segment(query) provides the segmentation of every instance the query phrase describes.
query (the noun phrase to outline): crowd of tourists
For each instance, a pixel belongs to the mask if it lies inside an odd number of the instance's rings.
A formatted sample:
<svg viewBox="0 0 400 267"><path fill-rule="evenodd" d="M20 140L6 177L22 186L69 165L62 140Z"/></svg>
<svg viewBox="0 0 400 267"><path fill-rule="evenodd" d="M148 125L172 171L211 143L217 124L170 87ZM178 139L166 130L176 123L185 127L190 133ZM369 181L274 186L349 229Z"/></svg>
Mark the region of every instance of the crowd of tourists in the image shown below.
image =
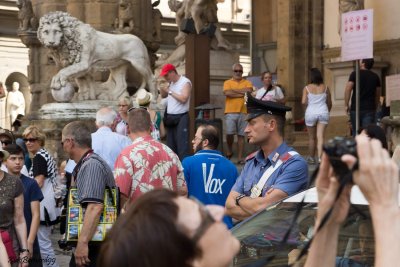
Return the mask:
<svg viewBox="0 0 400 267"><path fill-rule="evenodd" d="M260 76L264 87L254 90L252 83L243 77L243 66L237 63L232 66L232 78L224 82L226 135L227 149L225 154L218 150L221 143L219 129L211 124L198 125L190 148L189 135L189 112L192 81L179 73L172 64L164 65L160 74L170 85L160 89L160 96L167 99L167 104L163 117L159 111L152 109L153 95L142 88L137 91L135 104L125 97L118 99L117 107L103 107L96 112L95 131L85 121L73 121L62 127L61 144L67 160L58 164L49 151L45 148L46 136L42 129L34 125L27 126L20 137L8 130L0 129L0 233L0 266L59 266L50 237L55 225L61 221L62 243L64 249L73 249L69 266L191 266L210 267L229 266L240 248L239 241L228 231L235 224L252 216L270 205L307 188L309 178L307 160L311 164L320 163L316 184L319 202L315 229L333 205L333 214L313 242L305 266L334 266L339 226L346 217L349 207L349 193L353 184L348 184L335 202L339 186L331 171L328 156L321 150L332 104L329 88L324 85L321 72L317 68L310 69L310 82L303 90L302 102L305 107L305 122L309 134L310 154L306 160L284 141L284 130L287 113L292 108L285 106L287 98L284 88L274 83L270 72L265 72ZM353 172L354 180L369 201L376 241L376 253L375 266L386 266L399 261L396 251L400 230L393 220L398 220L398 169L389 156L386 141L379 130L369 125L375 121L365 118L362 112L363 133L356 137L358 158L346 154L342 159L350 169L357 163L359 167ZM350 94L355 82L351 73L346 90L346 107L350 102ZM245 157L244 152L245 139L258 150ZM237 165L243 165L239 174L237 166L230 160L237 151ZM366 108L374 109L376 94L371 94L374 98ZM233 149L235 135L237 139L237 150ZM372 67L363 61L366 71ZM375 79L375 88L381 85Z"/></svg>

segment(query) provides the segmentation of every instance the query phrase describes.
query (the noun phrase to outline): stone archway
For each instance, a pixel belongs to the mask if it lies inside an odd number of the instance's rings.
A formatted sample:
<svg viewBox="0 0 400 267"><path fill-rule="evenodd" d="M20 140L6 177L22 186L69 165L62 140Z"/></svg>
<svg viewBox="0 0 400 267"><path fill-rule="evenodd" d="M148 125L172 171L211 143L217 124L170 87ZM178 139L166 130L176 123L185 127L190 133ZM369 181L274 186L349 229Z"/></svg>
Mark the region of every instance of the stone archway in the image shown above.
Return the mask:
<svg viewBox="0 0 400 267"><path fill-rule="evenodd" d="M12 84L15 82L19 83L19 91L23 94L25 101L25 116L28 112L29 114L31 104L32 96L27 76L22 73L18 72L13 72L7 76L4 86L9 93L12 89ZM12 122L6 120L6 125L11 125Z"/></svg>

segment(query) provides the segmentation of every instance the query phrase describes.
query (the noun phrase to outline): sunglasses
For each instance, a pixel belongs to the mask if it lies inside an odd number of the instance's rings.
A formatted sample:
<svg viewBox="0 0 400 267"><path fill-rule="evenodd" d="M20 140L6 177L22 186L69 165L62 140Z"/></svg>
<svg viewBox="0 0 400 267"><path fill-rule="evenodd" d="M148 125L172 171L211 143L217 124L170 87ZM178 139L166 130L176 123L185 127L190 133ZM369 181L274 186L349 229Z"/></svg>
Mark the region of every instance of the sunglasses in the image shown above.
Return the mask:
<svg viewBox="0 0 400 267"><path fill-rule="evenodd" d="M243 70L234 70L235 73L243 73Z"/></svg>
<svg viewBox="0 0 400 267"><path fill-rule="evenodd" d="M128 113L131 112L133 110L138 109L142 109L147 111L147 108L142 106L138 106L140 107L133 107L127 110L129 111L127 111Z"/></svg>
<svg viewBox="0 0 400 267"><path fill-rule="evenodd" d="M201 217L202 220L200 225L195 232L192 239L196 244L199 240L204 234L209 227L216 222L214 218L209 211L205 205L201 203L198 199L192 196L188 197L194 201L198 204Z"/></svg>
<svg viewBox="0 0 400 267"><path fill-rule="evenodd" d="M0 141L3 145L4 146L6 146L12 144L12 141L6 140L2 141Z"/></svg>
<svg viewBox="0 0 400 267"><path fill-rule="evenodd" d="M39 139L37 138L25 138L23 140L26 144L28 142L32 143L37 141Z"/></svg>
<svg viewBox="0 0 400 267"><path fill-rule="evenodd" d="M60 142L62 147L63 147L65 142L68 141L74 140L71 138L67 138L65 139Z"/></svg>

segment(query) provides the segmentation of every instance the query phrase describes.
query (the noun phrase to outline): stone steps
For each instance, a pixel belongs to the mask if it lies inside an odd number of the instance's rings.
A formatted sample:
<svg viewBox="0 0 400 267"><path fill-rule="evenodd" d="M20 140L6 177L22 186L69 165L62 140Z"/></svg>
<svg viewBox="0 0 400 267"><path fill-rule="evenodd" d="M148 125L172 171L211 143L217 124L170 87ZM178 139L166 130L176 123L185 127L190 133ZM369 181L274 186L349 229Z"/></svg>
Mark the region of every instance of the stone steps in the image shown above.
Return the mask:
<svg viewBox="0 0 400 267"><path fill-rule="evenodd" d="M308 133L305 131L294 131L292 135L294 141L293 142L291 145L296 151L304 157L308 156Z"/></svg>

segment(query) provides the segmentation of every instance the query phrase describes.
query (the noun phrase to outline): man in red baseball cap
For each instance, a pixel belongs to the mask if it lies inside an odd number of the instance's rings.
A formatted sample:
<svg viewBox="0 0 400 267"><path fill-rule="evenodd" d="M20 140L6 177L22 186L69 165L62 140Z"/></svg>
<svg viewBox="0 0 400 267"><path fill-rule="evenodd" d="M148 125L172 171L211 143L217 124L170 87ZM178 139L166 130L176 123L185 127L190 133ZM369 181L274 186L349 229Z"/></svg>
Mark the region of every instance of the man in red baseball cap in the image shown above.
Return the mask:
<svg viewBox="0 0 400 267"><path fill-rule="evenodd" d="M182 75L179 75L174 65L170 64L165 64L162 68L160 75L162 77L169 83L169 86L161 88L160 92L162 97L167 99L167 104L166 111L164 114L164 125L167 131L167 145L178 155L181 161L185 156L189 155L189 113L188 115L192 85L190 80Z"/></svg>

